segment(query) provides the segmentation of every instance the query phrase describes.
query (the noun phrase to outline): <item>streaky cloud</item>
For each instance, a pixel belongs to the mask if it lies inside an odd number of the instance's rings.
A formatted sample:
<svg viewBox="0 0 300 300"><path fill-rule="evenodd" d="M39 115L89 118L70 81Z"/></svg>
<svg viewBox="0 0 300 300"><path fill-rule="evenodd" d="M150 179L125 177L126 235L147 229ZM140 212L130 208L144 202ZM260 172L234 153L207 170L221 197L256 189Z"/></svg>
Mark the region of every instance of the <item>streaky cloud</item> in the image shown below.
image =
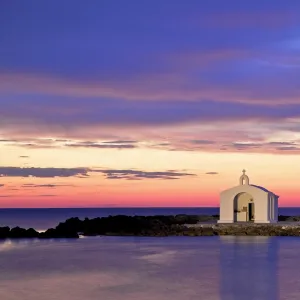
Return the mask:
<svg viewBox="0 0 300 300"><path fill-rule="evenodd" d="M84 142L80 143L77 143L65 144L66 147L77 148L90 148L109 149L132 149L137 147L137 146L132 144L118 143L104 143L106 144L98 143L89 143Z"/></svg>
<svg viewBox="0 0 300 300"><path fill-rule="evenodd" d="M126 179L130 180L153 179L178 179L182 177L189 176L196 176L196 174L172 170L166 171L147 171L128 169L110 169L88 168L38 168L32 167L28 168L16 167L0 167L0 177L34 177L43 178L66 177L88 178L90 173L101 173L105 175L107 179ZM41 184L27 183L22 185L23 188L53 188L61 186L69 186L71 185L57 184Z"/></svg>
<svg viewBox="0 0 300 300"><path fill-rule="evenodd" d="M133 144L138 143L138 141L132 140L116 140L112 141L107 141L101 142L104 144Z"/></svg>
<svg viewBox="0 0 300 300"><path fill-rule="evenodd" d="M13 101L5 103L1 108L0 115L0 123L3 131L16 130L19 132L46 133L63 132L62 128L73 129L78 131L78 127L117 126L121 127L174 125L179 124L219 122L224 121L230 122L247 121L262 121L283 120L295 118L300 118L300 104L287 104L275 105L236 103L212 100L194 101L180 100L182 101L150 101L146 102L140 101L126 101L119 99L110 99L110 101L103 99L81 99L81 101L70 98L63 98L51 99L52 107L50 112L49 104L32 99L27 101L27 106L32 107L39 103L40 111L39 115L35 114L32 110L23 111L22 107L24 99L15 97ZM52 147L53 140L46 143L39 143L38 147ZM37 147L34 141L23 144L27 147ZM97 144L90 143L90 147L97 147ZM133 143L129 143L131 148ZM84 143L89 146L88 142ZM69 109L73 106L73 110Z"/></svg>
<svg viewBox="0 0 300 300"><path fill-rule="evenodd" d="M196 176L195 174L175 171L145 171L128 169L120 170L108 169L104 170L98 169L100 170L94 170L94 171L102 173L106 175L106 179L123 179L132 180L153 179L163 179L167 180L178 179L182 177L189 176Z"/></svg>
<svg viewBox="0 0 300 300"><path fill-rule="evenodd" d="M192 140L191 143L196 144L204 145L208 145L215 144L215 141L209 140Z"/></svg>
<svg viewBox="0 0 300 300"><path fill-rule="evenodd" d="M36 184L26 183L28 184L24 184L20 187L27 188L49 188L66 187L75 187L75 185L71 184Z"/></svg>
<svg viewBox="0 0 300 300"><path fill-rule="evenodd" d="M55 167L45 168L31 167L27 168L17 167L0 167L0 177L36 177L43 178L66 177L72 177L78 175L86 175L89 170L90 169L84 168L53 168Z"/></svg>

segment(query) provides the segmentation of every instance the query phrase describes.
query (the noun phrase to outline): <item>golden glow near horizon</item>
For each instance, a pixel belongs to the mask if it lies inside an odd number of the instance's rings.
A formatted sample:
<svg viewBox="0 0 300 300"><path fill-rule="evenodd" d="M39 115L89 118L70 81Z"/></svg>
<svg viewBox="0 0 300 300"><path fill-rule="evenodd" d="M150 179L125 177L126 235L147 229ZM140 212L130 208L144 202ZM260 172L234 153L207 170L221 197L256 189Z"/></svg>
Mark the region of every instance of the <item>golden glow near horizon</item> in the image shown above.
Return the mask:
<svg viewBox="0 0 300 300"><path fill-rule="evenodd" d="M295 167L300 161L300 157L296 155L286 155L251 153L229 153L190 151L171 151L159 149L144 148L126 149L99 149L87 148L73 149L57 148L27 149L22 147L1 145L1 166L8 166L20 168L83 168L111 170L136 170L146 172L159 172L168 170L185 173L195 174L195 176L183 176L178 179L144 178L140 180L115 179L107 179L104 173L91 172L87 178L65 177L46 178L28 177L0 177L0 184L2 184L0 202L1 207L31 207L114 206L218 206L219 192L224 189L236 185L242 169L246 168L252 183L264 186L280 195L280 206L297 206L297 194L299 190L297 180L298 173Z"/></svg>

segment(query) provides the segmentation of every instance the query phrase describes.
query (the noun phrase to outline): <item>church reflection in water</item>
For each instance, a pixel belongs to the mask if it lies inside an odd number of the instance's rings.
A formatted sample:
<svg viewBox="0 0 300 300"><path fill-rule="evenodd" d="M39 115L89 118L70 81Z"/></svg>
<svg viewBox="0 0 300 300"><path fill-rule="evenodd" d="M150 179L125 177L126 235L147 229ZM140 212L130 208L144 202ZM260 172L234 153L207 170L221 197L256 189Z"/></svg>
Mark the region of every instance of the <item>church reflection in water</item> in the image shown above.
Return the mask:
<svg viewBox="0 0 300 300"><path fill-rule="evenodd" d="M221 237L220 258L220 300L254 300L264 299L279 300L278 277L278 239L270 237Z"/></svg>

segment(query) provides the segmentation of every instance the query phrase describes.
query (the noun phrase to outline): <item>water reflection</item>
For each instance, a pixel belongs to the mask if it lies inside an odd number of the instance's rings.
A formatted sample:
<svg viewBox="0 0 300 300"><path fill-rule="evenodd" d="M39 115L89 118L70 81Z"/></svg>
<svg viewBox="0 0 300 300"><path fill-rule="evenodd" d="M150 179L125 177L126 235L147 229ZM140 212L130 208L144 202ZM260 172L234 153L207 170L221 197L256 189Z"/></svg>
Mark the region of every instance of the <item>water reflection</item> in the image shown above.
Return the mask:
<svg viewBox="0 0 300 300"><path fill-rule="evenodd" d="M266 299L279 300L278 283L278 239L270 237L222 237L220 241L220 300L247 300Z"/></svg>
<svg viewBox="0 0 300 300"><path fill-rule="evenodd" d="M72 240L17 240L0 242L0 300L51 300L55 299L74 300L94 300L99 299L112 300L169 300L196 299L217 300L298 300L300 282L298 268L300 259L295 249L299 248L300 239L252 237L185 237L152 238L118 237L87 237L82 239ZM280 270L281 294L284 298L278 297L278 267Z"/></svg>
<svg viewBox="0 0 300 300"><path fill-rule="evenodd" d="M40 241L37 239L17 239L9 240L11 239L1 240L0 238L0 252L14 250L12 249L16 249L23 248L37 243Z"/></svg>

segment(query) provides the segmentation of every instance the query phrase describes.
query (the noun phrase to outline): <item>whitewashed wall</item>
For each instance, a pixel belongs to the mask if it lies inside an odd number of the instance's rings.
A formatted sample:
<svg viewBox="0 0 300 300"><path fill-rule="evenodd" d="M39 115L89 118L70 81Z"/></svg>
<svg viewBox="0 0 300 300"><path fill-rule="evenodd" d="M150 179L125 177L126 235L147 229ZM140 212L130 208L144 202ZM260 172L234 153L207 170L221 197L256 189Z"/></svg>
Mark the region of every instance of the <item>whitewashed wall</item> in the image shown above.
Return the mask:
<svg viewBox="0 0 300 300"><path fill-rule="evenodd" d="M220 218L219 223L234 223L234 200L235 196L239 194L244 192L250 194L253 199L255 214L255 223L269 223L276 222L278 213L277 206L278 200L276 196L261 189L250 185L240 185L224 191L220 195ZM270 197L274 197L274 201L272 203L269 201ZM273 217L271 217L271 204L273 208Z"/></svg>

